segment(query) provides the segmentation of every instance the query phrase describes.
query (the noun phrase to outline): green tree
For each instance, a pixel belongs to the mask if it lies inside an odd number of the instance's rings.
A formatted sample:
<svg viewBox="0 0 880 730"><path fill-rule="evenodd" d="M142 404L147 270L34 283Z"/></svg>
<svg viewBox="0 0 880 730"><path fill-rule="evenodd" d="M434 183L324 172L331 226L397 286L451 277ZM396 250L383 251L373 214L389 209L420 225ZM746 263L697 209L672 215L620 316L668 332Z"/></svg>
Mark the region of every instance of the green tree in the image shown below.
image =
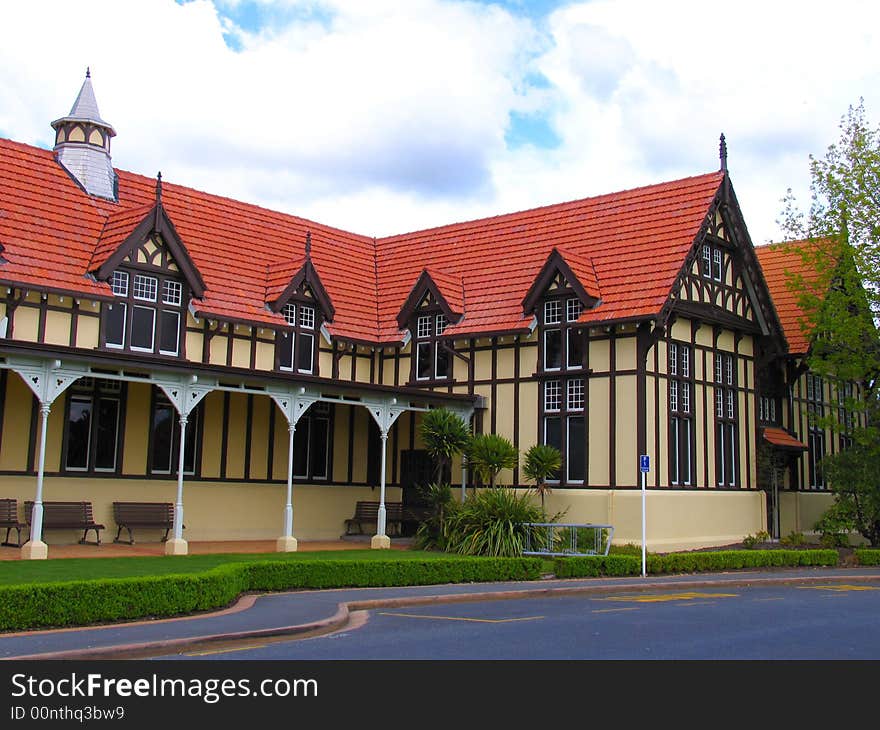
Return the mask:
<svg viewBox="0 0 880 730"><path fill-rule="evenodd" d="M494 487L496 478L502 469L514 469L518 463L518 452L511 442L504 437L494 434L481 434L473 437L468 452L468 463L483 482L488 482L490 487Z"/></svg>
<svg viewBox="0 0 880 730"><path fill-rule="evenodd" d="M439 408L425 412L422 417L420 425L420 434L426 449L436 462L435 482L441 482L450 465L453 456L467 451L472 437L469 427L459 416L445 408Z"/></svg>
<svg viewBox="0 0 880 730"><path fill-rule="evenodd" d="M880 449L878 377L880 373L880 345L876 325L880 311L880 127L869 126L862 101L841 119L840 137L821 158L810 157L811 199L808 211L801 211L790 189L786 195L780 223L788 239L806 241L799 249L803 260L800 273L791 273L788 285L796 292L803 314L801 325L811 344L805 361L810 370L838 383L856 384L851 397L847 394L842 406L857 417L841 423L835 412L816 419L821 427L834 429L847 428L855 446L824 459L822 466L836 498L835 515L848 514L856 530L875 545L878 538L876 526L880 519L880 476L875 469Z"/></svg>
<svg viewBox="0 0 880 730"><path fill-rule="evenodd" d="M561 464L561 453L555 446L542 444L535 444L527 450L524 457L523 474L535 482L535 488L540 496L542 513L546 514L545 507L545 493L551 493L551 489L547 484L547 479L558 474Z"/></svg>

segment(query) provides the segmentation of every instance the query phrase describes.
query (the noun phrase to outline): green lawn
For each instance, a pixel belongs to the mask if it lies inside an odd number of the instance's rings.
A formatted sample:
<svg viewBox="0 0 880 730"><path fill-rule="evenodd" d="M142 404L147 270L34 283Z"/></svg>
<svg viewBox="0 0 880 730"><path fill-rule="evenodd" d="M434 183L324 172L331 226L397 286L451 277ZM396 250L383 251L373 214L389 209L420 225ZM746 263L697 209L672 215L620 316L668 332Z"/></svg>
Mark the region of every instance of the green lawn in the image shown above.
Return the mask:
<svg viewBox="0 0 880 730"><path fill-rule="evenodd" d="M277 561L318 560L398 560L403 561L423 559L442 560L458 557L444 553L410 550L377 550L366 549L359 550L250 554L223 554L171 556L106 558L70 558L41 561L0 561L0 585L12 585L30 583L46 583L101 578L113 578L192 573L201 572L222 564L266 560Z"/></svg>

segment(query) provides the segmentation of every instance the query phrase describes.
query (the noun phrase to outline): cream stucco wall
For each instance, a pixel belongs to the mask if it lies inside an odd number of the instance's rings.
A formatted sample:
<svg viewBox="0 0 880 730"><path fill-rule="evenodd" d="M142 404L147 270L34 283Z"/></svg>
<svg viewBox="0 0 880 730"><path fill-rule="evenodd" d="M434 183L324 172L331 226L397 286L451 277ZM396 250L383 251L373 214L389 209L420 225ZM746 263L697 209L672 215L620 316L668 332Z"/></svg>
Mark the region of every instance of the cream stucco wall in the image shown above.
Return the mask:
<svg viewBox="0 0 880 730"><path fill-rule="evenodd" d="M282 534L286 484L249 484L229 482L192 481L184 484L184 538L190 541L272 539ZM157 501L174 502L176 498L176 480L162 480L53 478L45 480L43 497L45 501L87 500L92 502L95 519L106 526L101 539L110 542L117 533L112 511L112 501ZM313 485L296 485L294 489L294 535L301 540L317 540L338 539L345 531L344 520L353 514L356 501L378 499L371 490L361 487L337 487ZM23 501L34 499L36 477L1 476L0 494L19 500L19 515L23 520ZM76 543L83 533L71 530L52 529L45 532L44 540L51 545ZM141 543L161 540L164 530L135 529L135 539ZM390 502L401 498L399 488L388 488L386 497Z"/></svg>

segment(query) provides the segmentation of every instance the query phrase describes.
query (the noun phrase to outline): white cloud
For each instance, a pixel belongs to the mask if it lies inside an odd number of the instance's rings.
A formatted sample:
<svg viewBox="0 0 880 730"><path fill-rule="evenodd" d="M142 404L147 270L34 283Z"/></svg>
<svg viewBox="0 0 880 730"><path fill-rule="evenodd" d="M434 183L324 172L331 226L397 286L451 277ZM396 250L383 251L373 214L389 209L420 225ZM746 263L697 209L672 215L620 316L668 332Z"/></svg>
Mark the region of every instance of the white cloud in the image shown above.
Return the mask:
<svg viewBox="0 0 880 730"><path fill-rule="evenodd" d="M50 121L67 113L89 65L102 115L116 127L113 155L116 166L150 175L161 169L165 179L281 209L365 234L382 235L616 190L716 169L718 134L727 134L732 179L756 243L778 235L774 223L781 197L790 185L805 199L808 153L820 154L837 136L837 121L863 95L869 116L880 117L880 62L877 58L880 11L873 3L840 0L830 9L802 3L743 1L731 6L708 6L695 0L596 2L567 5L543 20L496 5L450 1L260 0L261 22L251 26L244 20L253 3L157 0L93 0L87 8L60 1L17 3L6 8L0 35L0 134L47 147L51 142ZM554 149L504 145L513 112L539 113L561 142ZM537 88L529 83L538 75L547 81Z"/></svg>

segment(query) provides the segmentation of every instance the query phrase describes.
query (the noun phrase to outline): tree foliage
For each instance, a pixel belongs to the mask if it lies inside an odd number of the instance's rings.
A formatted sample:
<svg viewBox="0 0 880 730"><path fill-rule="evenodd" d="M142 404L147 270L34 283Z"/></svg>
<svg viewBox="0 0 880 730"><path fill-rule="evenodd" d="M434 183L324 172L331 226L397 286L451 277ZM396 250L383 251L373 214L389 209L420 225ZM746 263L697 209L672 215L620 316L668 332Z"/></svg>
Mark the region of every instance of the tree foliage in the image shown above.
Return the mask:
<svg viewBox="0 0 880 730"><path fill-rule="evenodd" d="M496 478L502 469L514 469L518 464L519 453L510 441L505 437L495 434L480 434L472 438L468 453L468 463L482 481L489 483L490 487L494 487Z"/></svg>
<svg viewBox="0 0 880 730"><path fill-rule="evenodd" d="M535 489L540 496L542 512L545 512L545 493L550 493L551 489L547 484L547 479L556 476L561 467L561 453L556 447L544 444L535 444L527 450L524 456L523 474L529 479L535 481Z"/></svg>
<svg viewBox="0 0 880 730"><path fill-rule="evenodd" d="M425 412L422 417L420 425L420 434L426 449L436 462L436 472L435 481L440 482L443 478L444 473L448 471L453 456L467 451L472 437L468 426L459 416L445 408L439 408Z"/></svg>
<svg viewBox="0 0 880 730"><path fill-rule="evenodd" d="M849 514L854 528L874 544L879 537L876 526L880 519L880 476L875 468L880 451L880 409L878 405L880 369L880 343L876 326L880 312L880 127L872 127L867 121L863 101L855 107L851 107L841 120L839 141L829 146L823 158L810 157L811 197L808 210L802 211L790 190L783 201L784 207L780 223L788 239L805 241L799 248L803 264L799 272L790 272L788 285L796 292L803 314L801 326L811 344L805 365L839 387L842 382L853 383L857 387L838 404L857 416L854 421L839 418L837 408L815 418L820 426L834 430L847 429L855 446L824 459L822 466L837 500L836 512Z"/></svg>

